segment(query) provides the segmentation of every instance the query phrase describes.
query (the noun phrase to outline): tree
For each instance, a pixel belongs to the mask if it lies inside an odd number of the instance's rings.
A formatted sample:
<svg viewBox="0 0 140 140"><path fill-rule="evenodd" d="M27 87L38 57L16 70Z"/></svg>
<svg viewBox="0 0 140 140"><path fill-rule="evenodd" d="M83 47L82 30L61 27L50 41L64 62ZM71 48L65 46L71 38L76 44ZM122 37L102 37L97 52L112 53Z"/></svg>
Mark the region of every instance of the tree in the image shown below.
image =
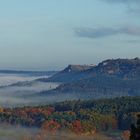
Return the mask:
<svg viewBox="0 0 140 140"><path fill-rule="evenodd" d="M134 124L131 125L131 129L130 140L140 140L140 114L138 114L137 117L138 118L137 121L137 126L136 128Z"/></svg>

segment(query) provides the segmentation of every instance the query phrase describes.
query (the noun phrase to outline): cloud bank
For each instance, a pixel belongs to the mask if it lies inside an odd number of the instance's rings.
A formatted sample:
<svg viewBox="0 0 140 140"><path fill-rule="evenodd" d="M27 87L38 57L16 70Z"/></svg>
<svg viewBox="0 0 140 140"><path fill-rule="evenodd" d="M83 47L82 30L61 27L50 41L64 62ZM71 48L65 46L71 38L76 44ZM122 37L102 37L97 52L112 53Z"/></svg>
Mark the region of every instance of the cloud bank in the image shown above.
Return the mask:
<svg viewBox="0 0 140 140"><path fill-rule="evenodd" d="M104 37L111 36L119 34L124 34L136 36L140 36L140 27L128 27L112 28L90 28L85 27L81 28L75 28L74 31L76 35L76 36L80 37L89 38L100 38Z"/></svg>

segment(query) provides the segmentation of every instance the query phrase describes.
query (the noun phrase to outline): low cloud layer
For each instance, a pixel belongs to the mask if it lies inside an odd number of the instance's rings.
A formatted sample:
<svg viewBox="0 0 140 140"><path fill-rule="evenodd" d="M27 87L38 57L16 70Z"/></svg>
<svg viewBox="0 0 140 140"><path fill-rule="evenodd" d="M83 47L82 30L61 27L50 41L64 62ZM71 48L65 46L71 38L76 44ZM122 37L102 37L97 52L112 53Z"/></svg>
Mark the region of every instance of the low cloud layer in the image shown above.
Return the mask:
<svg viewBox="0 0 140 140"><path fill-rule="evenodd" d="M124 34L136 36L140 36L140 27L128 27L112 28L88 28L84 27L86 28L75 28L74 30L75 34L79 37L90 38L100 38L104 37L111 36L119 34Z"/></svg>
<svg viewBox="0 0 140 140"><path fill-rule="evenodd" d="M54 102L55 100L59 98L55 98L54 100L51 96L48 100L47 96L46 98L42 97L39 95L37 94L43 91L49 90L55 88L59 85L58 83L54 83L44 82L34 81L35 79L42 78L46 78L46 76L41 77L35 76L37 77L33 76L10 74L0 74L0 106L5 107L10 107L28 105L34 105L39 104L46 103L52 100L52 98ZM34 96L35 95L37 96Z"/></svg>

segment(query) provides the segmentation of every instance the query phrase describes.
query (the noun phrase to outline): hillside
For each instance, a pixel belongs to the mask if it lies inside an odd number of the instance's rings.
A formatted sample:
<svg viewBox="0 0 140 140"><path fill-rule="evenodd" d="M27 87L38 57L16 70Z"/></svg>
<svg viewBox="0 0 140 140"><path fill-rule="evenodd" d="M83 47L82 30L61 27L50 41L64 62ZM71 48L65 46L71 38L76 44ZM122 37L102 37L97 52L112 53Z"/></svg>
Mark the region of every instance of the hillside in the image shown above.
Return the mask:
<svg viewBox="0 0 140 140"><path fill-rule="evenodd" d="M94 100L82 101L81 100L67 101L58 103L42 106L31 107L5 108L1 108L0 113L0 122L13 125L20 125L28 127L36 127L45 129L49 131L50 129L51 131L60 130L71 131L77 133L87 133L87 132L91 133L96 131L97 129L97 132L112 130L127 130L130 128L130 124L134 122L136 118L133 117L140 112L140 97L121 97L123 98L107 99Z"/></svg>
<svg viewBox="0 0 140 140"><path fill-rule="evenodd" d="M100 63L96 66L93 66L87 69L82 70L76 69L69 71L68 67L62 71L51 77L47 80L54 81L60 81L64 83L60 85L60 86L53 90L49 91L44 91L39 94L42 95L60 95L65 96L65 95L74 97L79 98L87 99L94 98L108 97L129 96L139 96L140 94L140 61L139 57L134 59L114 59L106 60Z"/></svg>
<svg viewBox="0 0 140 140"><path fill-rule="evenodd" d="M88 69L89 71L92 67L93 69L93 66L87 65L68 65L65 69L55 74L51 77L47 78L42 78L38 79L38 81L49 82L64 82L62 83L69 82L73 82L73 81L82 79L87 77L88 75L87 71L88 73Z"/></svg>
<svg viewBox="0 0 140 140"><path fill-rule="evenodd" d="M102 75L108 75L108 76L112 75L123 78L137 78L137 76L140 76L140 60L139 58L135 58L133 59L109 59L102 62L97 65L69 65L63 70L55 74L51 77L47 79L44 79L45 80L43 81L60 82L70 82L83 79L90 77L93 77L97 75L97 74ZM43 79L37 79L39 80L43 80Z"/></svg>

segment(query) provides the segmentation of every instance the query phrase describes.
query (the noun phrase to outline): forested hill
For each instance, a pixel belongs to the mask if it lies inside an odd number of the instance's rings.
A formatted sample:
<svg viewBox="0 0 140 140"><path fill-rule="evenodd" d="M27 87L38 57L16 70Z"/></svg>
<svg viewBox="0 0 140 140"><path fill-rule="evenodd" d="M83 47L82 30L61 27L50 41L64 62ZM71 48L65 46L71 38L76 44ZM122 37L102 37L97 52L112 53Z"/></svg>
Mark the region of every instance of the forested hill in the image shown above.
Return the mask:
<svg viewBox="0 0 140 140"><path fill-rule="evenodd" d="M60 95L65 96L67 94L72 95L74 97L86 99L97 98L113 97L128 96L140 96L140 61L139 57L134 59L114 59L106 60L100 63L96 66L92 66L84 69L68 70L68 68L62 71L47 79L47 81L55 81L62 82L64 83L55 89L50 91L44 91L39 95L50 95L50 93L53 95L57 95L62 94Z"/></svg>
<svg viewBox="0 0 140 140"><path fill-rule="evenodd" d="M38 79L38 81L49 82L61 82L65 83L70 82L77 80L83 79L84 78L88 78L86 77L90 74L88 74L88 70L89 70L94 67L91 65L68 65L65 69L55 74L51 77L47 78L42 78Z"/></svg>
<svg viewBox="0 0 140 140"><path fill-rule="evenodd" d="M51 131L61 130L70 131L77 133L87 133L87 132L91 134L95 132L96 131L101 132L99 131L118 130L126 130L130 128L131 123L135 123L136 116L140 111L140 97L123 97L121 98L109 99L93 100L83 101L79 100L71 101L67 101L44 106L31 107L13 108L14 109L8 108L0 108L0 122L8 124L8 123L14 125L20 125L28 127L37 127Z"/></svg>
<svg viewBox="0 0 140 140"><path fill-rule="evenodd" d="M63 70L57 73L51 77L47 79L45 79L43 80L54 82L63 82L63 83L75 81L89 78L93 78L97 76L98 75L114 76L126 79L139 78L140 80L140 60L139 58L135 58L133 59L109 59L102 62L97 65L70 65ZM42 80L44 79L39 79Z"/></svg>

